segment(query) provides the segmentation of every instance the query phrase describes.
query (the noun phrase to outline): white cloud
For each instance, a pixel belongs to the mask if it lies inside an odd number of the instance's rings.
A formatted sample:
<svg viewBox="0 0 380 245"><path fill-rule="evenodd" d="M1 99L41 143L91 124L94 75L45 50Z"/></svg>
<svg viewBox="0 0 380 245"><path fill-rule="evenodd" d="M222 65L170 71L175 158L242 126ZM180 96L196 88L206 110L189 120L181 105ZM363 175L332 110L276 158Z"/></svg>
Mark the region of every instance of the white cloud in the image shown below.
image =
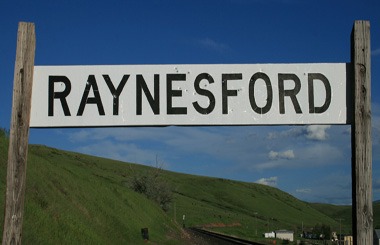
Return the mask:
<svg viewBox="0 0 380 245"><path fill-rule="evenodd" d="M260 179L255 182L256 183L269 186L276 187L277 185L278 178L277 176L273 176L273 177L266 178L262 178Z"/></svg>
<svg viewBox="0 0 380 245"><path fill-rule="evenodd" d="M212 39L207 37L208 38L203 38L198 40L198 43L204 47L220 52L224 52L228 50L229 50L229 46L223 43L219 42L216 41Z"/></svg>
<svg viewBox="0 0 380 245"><path fill-rule="evenodd" d="M266 154L266 159L269 161L258 161L250 166L246 166L246 168L258 171L263 171L276 169L283 168L315 168L321 166L330 166L345 163L344 159L344 155L339 147L328 145L330 144L318 143L312 143L298 146L297 151L297 157L293 150L289 150L278 152L273 150Z"/></svg>
<svg viewBox="0 0 380 245"><path fill-rule="evenodd" d="M178 160L183 162L183 159L196 161L198 157L213 157L216 161L227 160L241 163L251 161L258 156L260 141L264 136L257 135L251 128L245 127L154 127L140 128L113 128L83 129L67 134L72 143L81 145L75 149L83 152L83 145L91 145L94 147L104 141L109 141L114 143L116 147L111 150L117 157L116 150L122 151L119 155L126 155L123 148L117 145L132 144L142 149L154 151L164 158L182 158ZM131 159L123 158L127 161L135 161L135 159ZM103 152L101 148L98 152ZM103 156L109 157L109 154Z"/></svg>
<svg viewBox="0 0 380 245"><path fill-rule="evenodd" d="M160 152L149 149L141 149L137 144L121 143L114 142L107 140L103 141L98 141L78 148L78 152L79 151L83 153L122 161L138 163L153 166L155 165L156 157L160 157Z"/></svg>
<svg viewBox="0 0 380 245"><path fill-rule="evenodd" d="M305 130L305 127L300 126L296 126L286 130L278 132L274 131L273 132L269 132L266 139L273 140L284 138L290 138L288 137L295 138L303 135Z"/></svg>
<svg viewBox="0 0 380 245"><path fill-rule="evenodd" d="M119 141L127 141L150 140L163 140L171 136L164 130L158 130L158 128L152 127L147 127L145 128L102 128L86 129L82 129L79 131L74 132L69 135L69 139L74 142L94 141L98 141L108 139Z"/></svg>
<svg viewBox="0 0 380 245"><path fill-rule="evenodd" d="M283 161L285 160L280 160L282 161L274 161L264 162L258 163L253 166L254 169L259 171L263 171L271 169L276 169L280 167L289 166Z"/></svg>
<svg viewBox="0 0 380 245"><path fill-rule="evenodd" d="M341 149L337 148L336 146L332 146L328 144L318 143L320 144L315 144L309 145L309 146L302 149L299 158L306 163L311 163L315 166L318 165L320 166L340 162L343 158L344 157Z"/></svg>
<svg viewBox="0 0 380 245"><path fill-rule="evenodd" d="M329 125L310 125L306 126L298 126L282 131L278 132L274 131L268 133L267 138L269 140L274 140L286 138L296 138L302 136L302 137L306 137L306 139L318 141L322 141L327 140L329 136L327 132L327 130L331 128L331 126Z"/></svg>
<svg viewBox="0 0 380 245"><path fill-rule="evenodd" d="M313 180L308 183L313 188L300 188L295 191L294 196L300 199L310 202L316 202L336 204L344 204L346 205L351 204L352 200L351 183L351 176L349 173L341 172L333 172L322 176L318 179Z"/></svg>
<svg viewBox="0 0 380 245"><path fill-rule="evenodd" d="M74 133L70 134L69 135L69 140L73 142L85 142L91 135L90 130L81 130Z"/></svg>
<svg viewBox="0 0 380 245"><path fill-rule="evenodd" d="M284 159L290 160L295 158L294 151L292 150L287 150L282 152L270 151L268 155L269 159L273 160Z"/></svg>
<svg viewBox="0 0 380 245"><path fill-rule="evenodd" d="M328 137L328 135L326 131L332 126L329 125L311 125L306 127L307 135L306 133L306 138L313 140L322 141L327 139Z"/></svg>
<svg viewBox="0 0 380 245"><path fill-rule="evenodd" d="M307 172L311 176L303 186L289 188L294 194L304 198L312 198L322 192L314 185L309 185L309 181L314 178L320 178L311 174L315 170L320 171L322 166L332 167L347 162L341 146L332 142L308 140L306 126L290 127L282 127L154 127L78 129L65 134L72 140L72 146L76 151L104 157L154 166L156 155L166 164L164 168L172 171L236 179L248 181L257 180L256 183L278 187L278 178L282 179L280 188L284 188L289 180L286 174L301 171ZM338 140L343 135L341 131L331 130L331 139ZM272 137L268 137L268 132L273 132ZM276 177L260 178L263 176L274 176ZM308 193L308 187L312 192Z"/></svg>

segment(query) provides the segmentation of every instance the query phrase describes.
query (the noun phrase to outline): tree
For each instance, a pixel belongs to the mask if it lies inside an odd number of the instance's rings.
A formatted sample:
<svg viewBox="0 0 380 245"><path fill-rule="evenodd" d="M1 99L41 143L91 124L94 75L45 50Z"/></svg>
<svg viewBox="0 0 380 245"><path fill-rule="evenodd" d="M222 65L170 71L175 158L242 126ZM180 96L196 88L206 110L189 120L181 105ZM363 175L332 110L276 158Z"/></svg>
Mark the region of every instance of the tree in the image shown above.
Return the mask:
<svg viewBox="0 0 380 245"><path fill-rule="evenodd" d="M318 235L319 239L328 240L330 239L331 235L331 230L330 226L329 226L325 224L316 224L313 230L313 233L317 235Z"/></svg>
<svg viewBox="0 0 380 245"><path fill-rule="evenodd" d="M172 200L173 193L171 188L167 181L162 178L162 170L163 172L162 164L160 165L158 164L158 160L156 155L156 167L144 173L135 173L132 178L131 184L131 188L135 191L139 193L143 194L148 198L156 202L166 213L170 209L170 205Z"/></svg>

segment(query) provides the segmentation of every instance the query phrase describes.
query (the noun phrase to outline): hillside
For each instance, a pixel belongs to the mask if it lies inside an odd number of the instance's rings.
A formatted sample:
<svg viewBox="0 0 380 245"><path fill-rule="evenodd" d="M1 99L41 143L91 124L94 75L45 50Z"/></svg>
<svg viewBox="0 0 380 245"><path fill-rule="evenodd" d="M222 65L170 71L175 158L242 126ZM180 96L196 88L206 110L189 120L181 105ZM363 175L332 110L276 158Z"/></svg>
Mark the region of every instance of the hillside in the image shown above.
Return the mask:
<svg viewBox="0 0 380 245"><path fill-rule="evenodd" d="M346 223L351 224L352 222L352 207L348 205L339 206L327 204L313 203L315 204L311 204L313 207L323 213L336 220L342 219L342 223ZM373 209L374 221L373 225L375 229L380 229L380 201L374 201L373 204Z"/></svg>
<svg viewBox="0 0 380 245"><path fill-rule="evenodd" d="M221 179L184 175L180 178L170 180L176 185L175 196L176 218L178 222L182 219L182 214L186 215L186 225L191 226L201 226L228 233L235 235L257 240L264 232L280 229L287 229L295 231L295 235L302 233L302 225L305 230L310 230L317 224L325 224L330 226L334 229L339 227L339 223L335 220L320 212L307 203L301 201L275 188L252 183L247 183ZM166 178L170 179L170 175Z"/></svg>
<svg viewBox="0 0 380 245"><path fill-rule="evenodd" d="M146 198L143 194L137 193L129 187L133 177L155 171L155 169L141 165L126 163L69 152L38 145L30 145L29 150L27 172L27 183L24 224L23 229L23 240L29 244L107 244L111 242L115 244L143 244L140 232L141 228L149 228L150 239L153 243L164 244L184 244L188 242L186 233L181 229L181 225L203 227L255 240L259 239L263 232L279 229L289 229L295 231L295 234L301 233L302 229L309 230L317 224L330 225L332 230L338 230L339 223L334 216L316 208L312 205L297 199L275 188L257 184L183 174L160 170L160 178L166 181L173 191L173 197L169 211L165 212L154 202ZM7 142L5 137L0 136L0 192L5 193ZM4 193L0 197L0 208L4 207ZM350 226L342 223L343 229L350 233ZM3 224L3 214L0 215L1 229Z"/></svg>
<svg viewBox="0 0 380 245"><path fill-rule="evenodd" d="M27 172L26 198L23 228L23 243L32 244L111 244L144 244L141 235L141 228L149 227L150 240L160 244L184 244L180 242L182 234L181 229L159 207L144 196L133 191L123 185L125 179L124 175L128 170L128 164L62 151L42 146L30 145L29 150ZM3 136L0 140L1 153L0 164L1 181L0 186L1 193L0 200L0 207L3 211L4 203L6 167L6 143ZM2 229L4 216L2 211L0 216L1 228Z"/></svg>

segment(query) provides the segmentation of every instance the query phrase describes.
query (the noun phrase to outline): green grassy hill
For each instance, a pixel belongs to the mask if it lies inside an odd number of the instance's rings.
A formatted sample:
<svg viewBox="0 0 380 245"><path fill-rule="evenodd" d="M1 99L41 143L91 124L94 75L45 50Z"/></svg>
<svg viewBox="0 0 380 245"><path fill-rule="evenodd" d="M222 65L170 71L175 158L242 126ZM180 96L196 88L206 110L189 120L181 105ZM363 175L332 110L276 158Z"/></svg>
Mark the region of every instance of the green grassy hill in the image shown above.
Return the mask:
<svg viewBox="0 0 380 245"><path fill-rule="evenodd" d="M342 223L352 224L352 207L349 205L339 206L327 204L323 204L315 203L316 204L311 204L314 208L334 219L337 220L342 219ZM374 220L373 227L376 229L380 229L380 201L375 201L373 204L373 210Z"/></svg>
<svg viewBox="0 0 380 245"><path fill-rule="evenodd" d="M335 220L313 208L312 206L295 198L288 194L272 187L251 183L240 182L222 179L183 175L179 178L170 177L171 173L167 173L167 178L170 179L175 186L175 208L170 211L174 214L175 209L177 222L180 222L185 213L185 224L188 226L198 226L210 228L238 236L256 240L265 232L280 229L294 230L296 235L302 233L302 226L305 230L309 230L317 224L325 224L330 226L334 229L339 227L339 223Z"/></svg>
<svg viewBox="0 0 380 245"><path fill-rule="evenodd" d="M158 244L184 244L180 242L182 234L180 226L176 225L168 215L157 205L144 196L133 191L125 185L125 175L129 170L128 164L58 150L42 146L31 145L29 149L27 172L26 198L23 228L23 243L32 244L145 244L141 236L141 228L148 227L151 241ZM0 210L4 208L4 202L6 167L6 140L1 136L0 143L1 152L0 165L1 180L0 185L1 194L0 199ZM4 216L1 212L0 225L2 230Z"/></svg>
<svg viewBox="0 0 380 245"><path fill-rule="evenodd" d="M160 206L143 195L130 189L131 182L136 175L143 175L157 170L146 166L126 163L74 153L37 145L30 145L28 159L26 197L23 232L23 242L29 244L142 244L141 228L149 228L150 241L154 244L190 244L186 232L181 229L182 225L202 227L258 241L264 232L279 229L293 230L297 234L301 233L302 229L309 230L317 224L324 224L330 226L332 230L338 230L340 224L335 215L346 208L332 205L328 210L336 209L336 212L325 212L324 209L299 200L275 188L257 184L222 179L181 174L168 171L160 171L160 178L166 181L172 190L173 196L169 211L165 213ZM6 173L7 138L0 134L0 208L4 208L5 179ZM349 233L351 228L347 222L342 222L342 229ZM0 227L3 228L3 212L0 216Z"/></svg>

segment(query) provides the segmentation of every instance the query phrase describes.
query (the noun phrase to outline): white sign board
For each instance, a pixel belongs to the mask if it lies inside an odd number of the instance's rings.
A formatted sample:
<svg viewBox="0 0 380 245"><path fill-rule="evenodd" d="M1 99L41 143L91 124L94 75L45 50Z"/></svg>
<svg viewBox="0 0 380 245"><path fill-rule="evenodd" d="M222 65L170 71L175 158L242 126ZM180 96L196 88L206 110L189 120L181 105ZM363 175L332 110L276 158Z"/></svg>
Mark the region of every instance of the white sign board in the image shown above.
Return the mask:
<svg viewBox="0 0 380 245"><path fill-rule="evenodd" d="M35 66L32 95L31 127L84 127L107 126L154 126L177 125L280 125L303 124L348 124L346 89L347 72L345 63L319 63L317 64L248 64L226 65L129 65L95 66Z"/></svg>

